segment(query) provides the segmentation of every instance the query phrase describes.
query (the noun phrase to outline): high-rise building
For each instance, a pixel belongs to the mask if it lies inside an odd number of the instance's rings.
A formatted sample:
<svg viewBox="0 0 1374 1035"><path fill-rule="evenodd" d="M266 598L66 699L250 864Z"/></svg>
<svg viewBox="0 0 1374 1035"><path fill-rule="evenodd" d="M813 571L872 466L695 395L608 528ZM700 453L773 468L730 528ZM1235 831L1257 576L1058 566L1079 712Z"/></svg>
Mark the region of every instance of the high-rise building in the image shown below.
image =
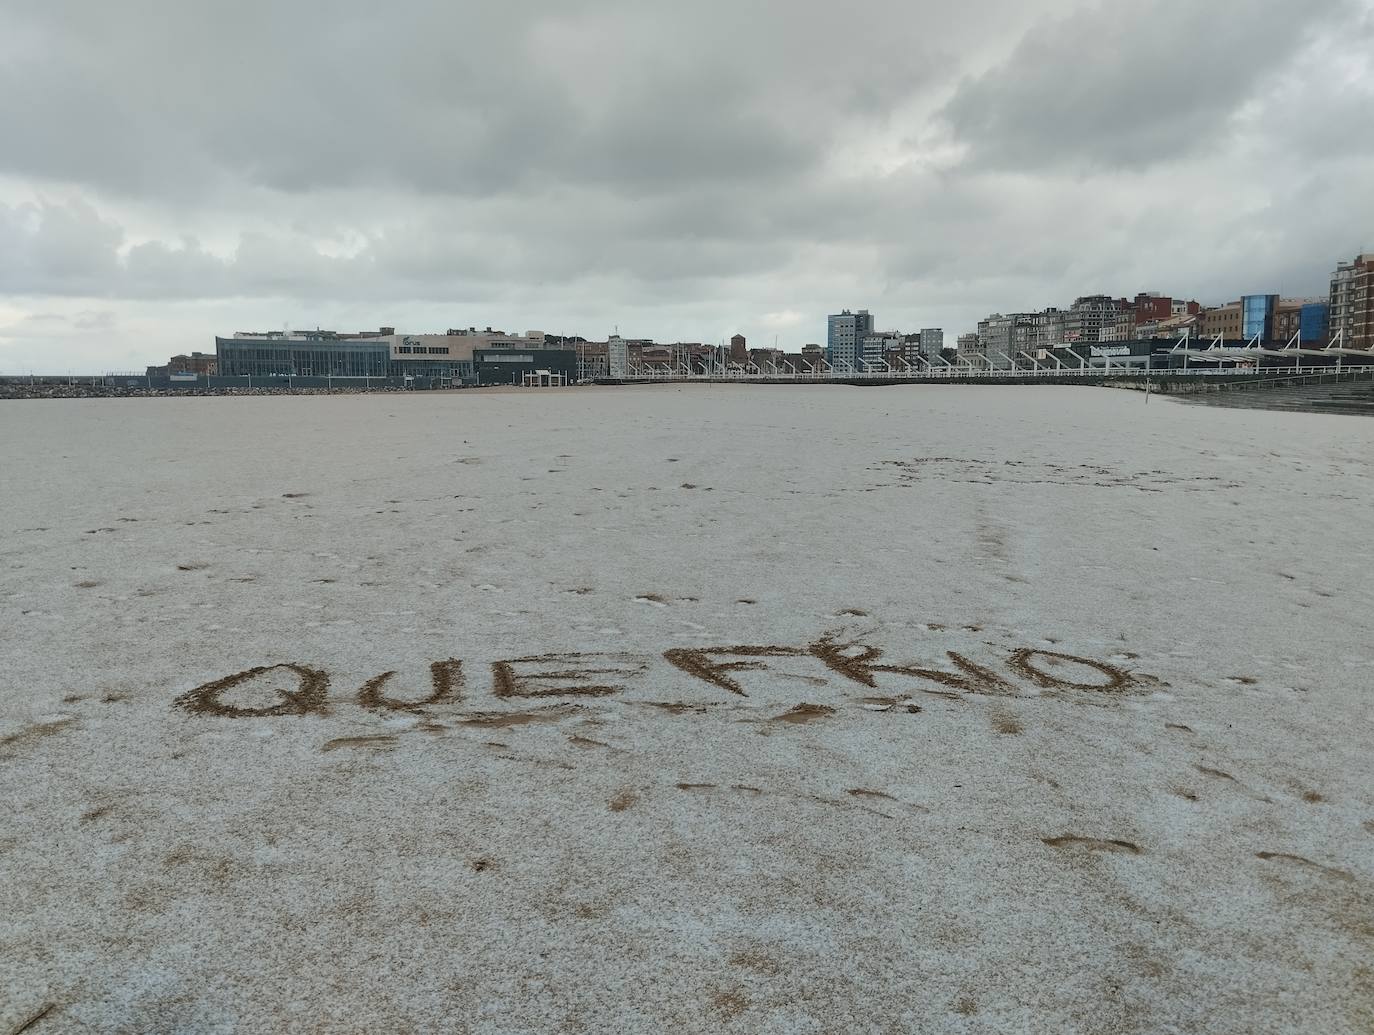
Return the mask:
<svg viewBox="0 0 1374 1035"><path fill-rule="evenodd" d="M1330 334L1333 340L1339 333L1344 348L1374 349L1374 253L1364 253L1349 262L1339 262L1331 277L1329 302Z"/></svg>
<svg viewBox="0 0 1374 1035"><path fill-rule="evenodd" d="M744 365L749 362L749 356L746 337L741 334L734 334L730 340L730 358L732 363Z"/></svg>
<svg viewBox="0 0 1374 1035"><path fill-rule="evenodd" d="M845 309L839 314L833 314L828 317L826 361L834 368L845 370L861 370L863 340L874 332L873 316L865 309L854 312Z"/></svg>

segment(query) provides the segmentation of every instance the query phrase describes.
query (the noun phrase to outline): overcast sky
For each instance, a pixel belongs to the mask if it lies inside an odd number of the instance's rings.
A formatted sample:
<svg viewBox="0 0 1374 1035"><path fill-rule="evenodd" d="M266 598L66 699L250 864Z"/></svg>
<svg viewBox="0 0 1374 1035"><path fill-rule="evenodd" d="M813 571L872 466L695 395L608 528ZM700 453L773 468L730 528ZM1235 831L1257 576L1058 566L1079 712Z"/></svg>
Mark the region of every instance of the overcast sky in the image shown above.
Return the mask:
<svg viewBox="0 0 1374 1035"><path fill-rule="evenodd" d="M1323 296L1335 261L1374 247L1374 0L855 0L842 4L797 0L505 0L501 3L422 0L0 0L0 372L136 369L180 351L212 351L215 333L314 326L439 331L460 325L711 342L736 332L792 350L824 339L825 313L866 306L882 328L944 327L951 341L984 314L1068 304L1076 294L1157 291L1218 303L1250 291Z"/></svg>

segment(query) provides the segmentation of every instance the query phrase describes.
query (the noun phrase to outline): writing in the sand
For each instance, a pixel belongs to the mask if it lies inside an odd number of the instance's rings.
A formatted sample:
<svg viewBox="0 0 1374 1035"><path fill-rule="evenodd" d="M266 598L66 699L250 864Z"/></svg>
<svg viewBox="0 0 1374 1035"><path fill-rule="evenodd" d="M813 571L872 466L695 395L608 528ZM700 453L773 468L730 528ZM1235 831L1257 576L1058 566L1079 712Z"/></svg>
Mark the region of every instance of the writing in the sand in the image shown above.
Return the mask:
<svg viewBox="0 0 1374 1035"><path fill-rule="evenodd" d="M946 651L940 664L887 662L880 647L823 637L807 645L741 645L714 647L673 647L658 655L611 652L569 652L520 657L491 662L490 696L506 701L559 698L603 698L628 692L660 660L718 696L749 697L746 673L765 673L794 659L808 659L841 684L875 690L899 685L898 701L918 693L949 697L971 694L1003 697L1121 693L1152 679L1104 661L1030 647L1015 648L994 659L976 660L956 651ZM174 705L193 714L228 717L296 716L326 713L330 702L331 676L324 668L295 662L282 662L249 668L198 686L177 698ZM464 663L456 657L430 663L428 692L417 698L397 691L395 671L385 671L365 681L349 695L360 707L377 712L424 712L440 706L463 706L469 695ZM271 701L243 700L238 691L264 681L271 686Z"/></svg>

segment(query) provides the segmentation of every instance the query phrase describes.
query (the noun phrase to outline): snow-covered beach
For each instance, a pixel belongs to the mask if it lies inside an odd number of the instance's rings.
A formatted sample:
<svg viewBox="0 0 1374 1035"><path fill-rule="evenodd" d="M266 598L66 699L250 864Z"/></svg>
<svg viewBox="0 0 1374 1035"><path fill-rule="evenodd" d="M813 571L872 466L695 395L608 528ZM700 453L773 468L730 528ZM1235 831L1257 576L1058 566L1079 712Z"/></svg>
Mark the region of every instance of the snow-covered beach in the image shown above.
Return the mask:
<svg viewBox="0 0 1374 1035"><path fill-rule="evenodd" d="M861 1032L1367 1032L1374 1029L1373 541L1374 423L1355 418L1213 409L1090 387L666 387L424 395L12 402L0 408L0 1030L65 1031Z"/></svg>

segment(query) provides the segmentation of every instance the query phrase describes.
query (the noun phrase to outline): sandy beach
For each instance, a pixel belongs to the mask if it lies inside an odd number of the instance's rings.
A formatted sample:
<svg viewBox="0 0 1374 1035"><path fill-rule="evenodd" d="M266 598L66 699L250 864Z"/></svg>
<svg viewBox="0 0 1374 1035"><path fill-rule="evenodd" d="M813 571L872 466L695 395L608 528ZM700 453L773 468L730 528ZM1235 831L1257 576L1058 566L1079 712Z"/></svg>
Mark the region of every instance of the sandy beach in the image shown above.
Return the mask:
<svg viewBox="0 0 1374 1035"><path fill-rule="evenodd" d="M729 385L388 395L6 402L0 414L0 1032L678 1032L1323 1032L1374 1032L1374 581L1374 423L1359 418L1215 409L1091 387L753 387Z"/></svg>

